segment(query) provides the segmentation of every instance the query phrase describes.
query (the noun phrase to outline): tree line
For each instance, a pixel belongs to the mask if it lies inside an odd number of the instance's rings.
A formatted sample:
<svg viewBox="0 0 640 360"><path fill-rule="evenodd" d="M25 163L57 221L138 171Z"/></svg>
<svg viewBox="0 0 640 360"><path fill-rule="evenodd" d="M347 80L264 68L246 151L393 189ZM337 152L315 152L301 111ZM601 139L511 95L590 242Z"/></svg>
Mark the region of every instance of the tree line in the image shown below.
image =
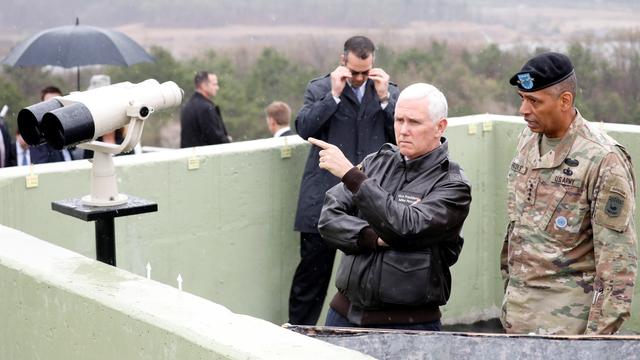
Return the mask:
<svg viewBox="0 0 640 360"><path fill-rule="evenodd" d="M185 99L193 94L193 76L197 70L208 70L218 75L221 89L214 100L220 107L229 132L236 141L268 137L265 121L264 109L271 101L280 100L289 103L295 115L302 105L305 86L312 78L328 74L333 68L316 68L312 65L295 59L274 48L265 48L251 61L241 54L219 54L211 50L189 59L177 60L166 48L154 47L149 51L156 59L155 63L138 64L128 68L109 67L84 69L82 75L86 81L91 73L102 72L111 76L112 83L124 81L137 82L150 78L160 81L175 81L185 92ZM445 42L433 41L424 47L396 51L381 45L376 53L375 66L382 67L401 88L418 81L429 82L440 88L448 98L450 117L484 113L517 115L520 99L507 81L529 57L548 49L502 49L495 44L476 50L450 46ZM578 78L578 93L576 103L584 117L592 121L640 124L640 36L631 33L628 38L597 46L579 42L568 43L565 53L573 60ZM0 72L0 107L6 103L11 109L5 120L11 132L16 130L16 114L22 107L38 102L39 90L49 84L60 86L64 92L75 90L75 72L60 74L51 69L13 68L5 66ZM145 125L142 144L157 146L177 146L179 137L175 124L179 122L179 108L156 113ZM327 58L338 59L339 53L326 53Z"/></svg>

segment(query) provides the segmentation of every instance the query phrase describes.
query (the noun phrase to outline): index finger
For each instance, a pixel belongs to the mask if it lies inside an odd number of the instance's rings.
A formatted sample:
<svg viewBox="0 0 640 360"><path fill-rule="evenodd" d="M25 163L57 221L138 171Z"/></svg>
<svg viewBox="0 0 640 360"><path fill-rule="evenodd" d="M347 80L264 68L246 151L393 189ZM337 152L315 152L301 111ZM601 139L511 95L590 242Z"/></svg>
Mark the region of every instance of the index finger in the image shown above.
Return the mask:
<svg viewBox="0 0 640 360"><path fill-rule="evenodd" d="M318 139L312 138L314 137L310 137L306 140L312 144L321 148L322 149L327 149L331 147L332 146L331 144Z"/></svg>

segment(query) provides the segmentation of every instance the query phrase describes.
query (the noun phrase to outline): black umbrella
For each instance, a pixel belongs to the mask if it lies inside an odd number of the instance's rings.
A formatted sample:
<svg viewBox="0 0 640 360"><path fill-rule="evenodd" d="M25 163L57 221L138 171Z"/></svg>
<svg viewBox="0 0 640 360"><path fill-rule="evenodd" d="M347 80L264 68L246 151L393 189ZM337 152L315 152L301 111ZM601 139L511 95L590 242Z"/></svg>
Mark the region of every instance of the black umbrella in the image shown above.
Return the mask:
<svg viewBox="0 0 640 360"><path fill-rule="evenodd" d="M14 47L1 63L16 67L53 65L68 68L77 67L77 86L80 91L80 82L79 67L87 65L107 65L128 66L143 62L153 62L154 58L146 52L143 48L130 38L121 32L99 28L92 26L80 25L77 18L75 26L64 26L45 30Z"/></svg>

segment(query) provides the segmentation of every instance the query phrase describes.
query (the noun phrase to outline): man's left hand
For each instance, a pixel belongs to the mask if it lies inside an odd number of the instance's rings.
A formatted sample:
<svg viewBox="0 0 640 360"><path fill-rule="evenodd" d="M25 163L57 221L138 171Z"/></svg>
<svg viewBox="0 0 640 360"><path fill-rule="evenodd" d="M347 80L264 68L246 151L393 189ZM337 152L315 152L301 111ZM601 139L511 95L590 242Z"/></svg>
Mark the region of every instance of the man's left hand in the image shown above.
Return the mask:
<svg viewBox="0 0 640 360"><path fill-rule="evenodd" d="M376 91L379 98L383 98L388 96L389 92L388 91L389 81L390 77L383 69L379 68L374 68L369 71L369 78L374 81Z"/></svg>
<svg viewBox="0 0 640 360"><path fill-rule="evenodd" d="M312 144L322 149L319 153L319 167L329 171L335 176L341 179L353 166L338 147L329 143L310 137L307 140Z"/></svg>

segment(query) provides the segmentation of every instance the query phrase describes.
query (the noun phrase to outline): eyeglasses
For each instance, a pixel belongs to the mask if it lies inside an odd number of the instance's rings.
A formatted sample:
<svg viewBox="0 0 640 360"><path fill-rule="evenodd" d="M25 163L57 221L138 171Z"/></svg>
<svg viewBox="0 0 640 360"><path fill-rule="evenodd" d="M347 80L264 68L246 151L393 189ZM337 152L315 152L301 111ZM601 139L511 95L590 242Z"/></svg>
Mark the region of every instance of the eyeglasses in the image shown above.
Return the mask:
<svg viewBox="0 0 640 360"><path fill-rule="evenodd" d="M352 77L355 77L359 75L366 76L368 76L369 73L371 69L370 69L363 71L357 72L359 71L355 71L347 67L351 73Z"/></svg>

